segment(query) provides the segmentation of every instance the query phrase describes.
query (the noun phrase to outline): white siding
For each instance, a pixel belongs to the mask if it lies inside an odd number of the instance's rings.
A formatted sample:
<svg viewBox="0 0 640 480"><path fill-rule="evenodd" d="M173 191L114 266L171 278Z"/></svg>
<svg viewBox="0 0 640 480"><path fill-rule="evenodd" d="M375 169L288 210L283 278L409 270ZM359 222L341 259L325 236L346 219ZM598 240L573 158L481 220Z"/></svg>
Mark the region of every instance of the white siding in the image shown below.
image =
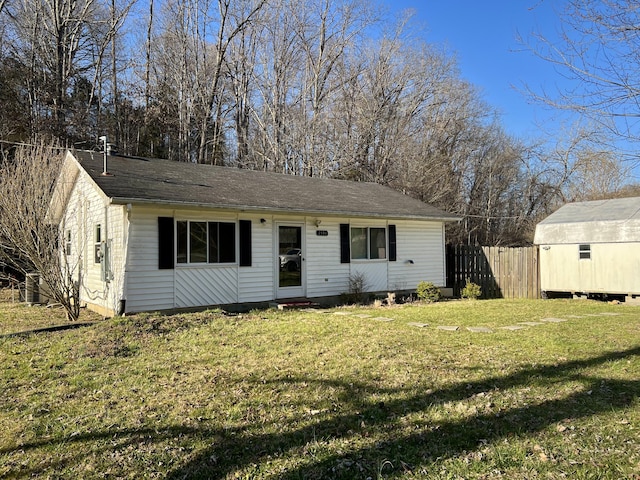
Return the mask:
<svg viewBox="0 0 640 480"><path fill-rule="evenodd" d="M125 278L124 269L127 244L127 226L128 222L127 217L126 206L120 205L110 205L107 210L108 219L103 227L103 240L106 240L109 246L109 281L107 287L107 308L114 312L118 312L120 301L124 299L124 282Z"/></svg>
<svg viewBox="0 0 640 480"><path fill-rule="evenodd" d="M239 267L238 274L238 284L239 288L238 297L238 302L261 302L275 299L275 292L276 256L273 249L273 219L269 216L251 216L243 215L239 219L251 221L252 229L252 267ZM266 222L261 222L262 218Z"/></svg>
<svg viewBox="0 0 640 480"><path fill-rule="evenodd" d="M195 267L176 267L175 277L176 295L176 307L181 308L187 307L237 303L238 294L237 271L237 266L206 265Z"/></svg>
<svg viewBox="0 0 640 480"><path fill-rule="evenodd" d="M446 286L445 271L444 228L442 222L395 221L397 240L397 262L389 262L389 290L415 289L418 283L422 281L432 282L437 286Z"/></svg>
<svg viewBox="0 0 640 480"><path fill-rule="evenodd" d="M362 274L365 278L365 289L370 292L379 292L386 291L390 288L388 272L390 263L394 263L388 261L388 248L386 254L386 259L376 260L351 260L350 267L350 275ZM389 222L385 219L350 219L350 227L363 227L374 228L378 227L385 228L390 224L394 224L394 222ZM388 230L386 240L388 246ZM338 251L338 259L339 257L339 249Z"/></svg>
<svg viewBox="0 0 640 480"><path fill-rule="evenodd" d="M579 244L551 245L540 245L540 279L542 291L624 294L640 294L640 242L633 243L594 243L590 244L591 259L579 259Z"/></svg>
<svg viewBox="0 0 640 480"><path fill-rule="evenodd" d="M444 286L446 282L445 275L444 231L442 222L411 221L405 220L398 221L379 219L343 219L319 218L320 225L315 227L316 217L308 219L306 243L307 295L311 297L338 295L348 291L348 279L351 274L364 273L369 291L377 291L415 289L419 281L429 281L439 286ZM396 225L397 259L394 263L387 260L352 260L347 264L340 264L340 235L339 226L342 222L354 227L386 227ZM328 236L316 236L316 230L327 230Z"/></svg>
<svg viewBox="0 0 640 480"><path fill-rule="evenodd" d="M71 256L64 256L74 279L80 279L80 302L105 314L112 314L117 311L119 302L123 295L123 286L124 276L122 270L126 240L124 226L124 206L109 205L108 201L98 190L86 173L82 172L77 178L67 202L66 210L61 222L61 229L64 236L67 229L72 231L72 241ZM106 282L102 275L102 264L95 262L95 228L98 223L101 227L101 239L110 246L110 263L112 275Z"/></svg>
<svg viewBox="0 0 640 480"><path fill-rule="evenodd" d="M165 210L153 209L145 207L133 206L129 218L130 225L129 229L128 252L126 271L126 311L132 312L167 309L175 308L174 289L174 270L170 269L164 270L159 270L158 235L158 216L173 216L173 210Z"/></svg>
<svg viewBox="0 0 640 480"><path fill-rule="evenodd" d="M309 218L306 227L306 252L305 261L307 288L307 296L312 298L326 296L337 295L348 291L348 280L350 272L350 264L340 264L340 223L347 223L349 221L332 218L318 218L320 225L316 227L315 218ZM328 236L320 236L316 235L316 230L324 230L328 232Z"/></svg>
<svg viewBox="0 0 640 480"><path fill-rule="evenodd" d="M249 302L267 301L273 299L274 261L272 255L272 221L260 223L261 216L241 215L229 212L177 209L163 209L134 206L131 215L131 235L129 241L129 262L127 270L127 311L132 312L150 310ZM178 220L232 221L237 224L239 220L250 220L252 227L252 267L241 267L237 264L229 265L176 265L174 269L159 270L158 265L158 220L160 216L173 217ZM236 243L239 248L239 234Z"/></svg>
<svg viewBox="0 0 640 480"><path fill-rule="evenodd" d="M384 219L351 219L292 216L144 207L134 205L129 217L131 222L128 243L128 258L126 286L127 308L128 312L221 304L261 302L273 300L277 295L278 262L276 250L276 224L304 223L305 261L303 271L306 296L311 298L338 295L348 291L349 275L358 272L365 274L370 291L380 291L415 288L418 282L425 280L444 286L444 262L443 231L442 222L402 221L388 221ZM233 221L250 220L252 228L252 264L249 268L236 265L203 265L193 266L177 265L174 269L158 270L158 224L156 219L160 216L172 217L178 220ZM384 260L340 262L340 223L363 227L387 227L389 223L396 225L397 239L397 262ZM316 230L327 230L327 236L317 236Z"/></svg>

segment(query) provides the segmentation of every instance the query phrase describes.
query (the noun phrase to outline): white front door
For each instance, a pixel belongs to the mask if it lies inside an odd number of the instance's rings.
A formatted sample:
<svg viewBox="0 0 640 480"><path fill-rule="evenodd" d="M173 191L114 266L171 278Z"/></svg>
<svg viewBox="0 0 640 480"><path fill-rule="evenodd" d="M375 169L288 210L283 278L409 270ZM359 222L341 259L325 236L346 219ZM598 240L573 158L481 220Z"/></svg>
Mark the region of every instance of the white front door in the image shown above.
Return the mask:
<svg viewBox="0 0 640 480"><path fill-rule="evenodd" d="M278 255L276 259L277 282L277 298L283 299L288 298L305 297L304 281L305 275L305 260L303 236L304 224L287 223L287 224L277 224L277 234L276 243Z"/></svg>

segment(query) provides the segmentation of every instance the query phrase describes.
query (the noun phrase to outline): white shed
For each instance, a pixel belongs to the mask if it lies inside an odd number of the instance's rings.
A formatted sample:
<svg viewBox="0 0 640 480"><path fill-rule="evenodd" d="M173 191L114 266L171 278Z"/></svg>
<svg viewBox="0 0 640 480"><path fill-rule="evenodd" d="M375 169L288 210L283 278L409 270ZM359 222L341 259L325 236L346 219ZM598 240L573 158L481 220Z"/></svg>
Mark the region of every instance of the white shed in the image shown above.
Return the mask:
<svg viewBox="0 0 640 480"><path fill-rule="evenodd" d="M143 158L108 155L97 152L69 151L58 181L51 214L60 227L65 243L64 253L70 274L80 283L80 301L90 308L106 314L245 303L263 303L281 299L319 299L347 293L350 275L361 274L371 292L415 289L419 281L429 281L439 286L445 286L445 223L459 218L386 187L371 183L313 178Z"/></svg>
<svg viewBox="0 0 640 480"><path fill-rule="evenodd" d="M640 295L640 197L580 202L566 204L537 225L534 241L540 247L540 282L542 291L549 295L560 293L570 293L576 295L621 295L633 298Z"/></svg>

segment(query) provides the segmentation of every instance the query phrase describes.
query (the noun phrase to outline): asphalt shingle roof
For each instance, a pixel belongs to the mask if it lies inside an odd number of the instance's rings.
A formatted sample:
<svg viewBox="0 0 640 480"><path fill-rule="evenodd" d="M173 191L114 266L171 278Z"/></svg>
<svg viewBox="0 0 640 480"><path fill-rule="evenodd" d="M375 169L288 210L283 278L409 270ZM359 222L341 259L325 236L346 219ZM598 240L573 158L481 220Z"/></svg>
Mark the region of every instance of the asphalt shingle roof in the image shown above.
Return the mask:
<svg viewBox="0 0 640 480"><path fill-rule="evenodd" d="M133 203L138 202L252 210L308 213L317 214L448 220L459 220L455 216L380 184L288 175L224 167L175 162L166 160L134 158L112 155L107 158L109 176L103 175L103 154L99 152L73 151L73 155L104 193L116 203Z"/></svg>

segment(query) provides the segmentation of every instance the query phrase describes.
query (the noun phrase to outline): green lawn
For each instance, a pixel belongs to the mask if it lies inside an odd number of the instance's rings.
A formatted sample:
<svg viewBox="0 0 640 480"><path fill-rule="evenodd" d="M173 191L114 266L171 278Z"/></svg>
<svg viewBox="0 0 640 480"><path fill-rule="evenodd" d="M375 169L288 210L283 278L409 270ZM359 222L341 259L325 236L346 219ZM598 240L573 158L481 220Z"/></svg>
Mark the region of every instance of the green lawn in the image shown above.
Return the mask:
<svg viewBox="0 0 640 480"><path fill-rule="evenodd" d="M0 289L0 335L10 334L57 326L67 325L74 322L69 322L66 318L64 310L61 306L51 306L41 305L27 306L22 303L17 303L21 300L17 289ZM102 317L90 311L82 310L79 320L80 323L93 322L102 320Z"/></svg>
<svg viewBox="0 0 640 480"><path fill-rule="evenodd" d="M343 308L324 313L263 311L234 316L218 311L169 316L153 314L110 320L74 330L0 338L0 478L230 478L309 479L423 478L638 479L640 471L640 308L587 301L518 301L496 300L382 308ZM511 331L500 327L547 318L567 319ZM470 333L468 326L489 326L494 333ZM4 322L7 304L0 304L0 325ZM458 331L439 330L438 325L460 326ZM429 323L425 328L410 326L408 322Z"/></svg>

